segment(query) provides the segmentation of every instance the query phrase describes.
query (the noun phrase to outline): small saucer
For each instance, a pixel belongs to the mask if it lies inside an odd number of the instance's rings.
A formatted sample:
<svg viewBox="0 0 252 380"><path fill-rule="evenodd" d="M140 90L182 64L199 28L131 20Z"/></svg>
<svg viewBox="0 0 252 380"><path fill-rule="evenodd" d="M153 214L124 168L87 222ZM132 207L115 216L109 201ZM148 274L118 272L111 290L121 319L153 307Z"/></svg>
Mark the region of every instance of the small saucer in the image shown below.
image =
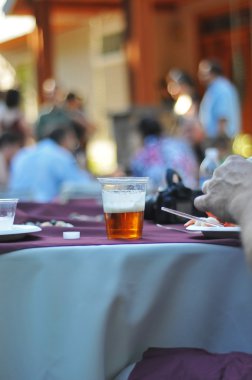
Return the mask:
<svg viewBox="0 0 252 380"><path fill-rule="evenodd" d="M33 225L14 225L9 229L0 229L0 242L7 241L13 241L21 239L26 235L31 233L38 232L42 230L40 227Z"/></svg>
<svg viewBox="0 0 252 380"><path fill-rule="evenodd" d="M203 235L210 238L234 238L239 239L240 237L240 232L241 230L239 226L230 227L226 227L222 226L216 227L210 226L212 227L202 226L198 226L192 225L185 228L189 231L195 231L202 232Z"/></svg>

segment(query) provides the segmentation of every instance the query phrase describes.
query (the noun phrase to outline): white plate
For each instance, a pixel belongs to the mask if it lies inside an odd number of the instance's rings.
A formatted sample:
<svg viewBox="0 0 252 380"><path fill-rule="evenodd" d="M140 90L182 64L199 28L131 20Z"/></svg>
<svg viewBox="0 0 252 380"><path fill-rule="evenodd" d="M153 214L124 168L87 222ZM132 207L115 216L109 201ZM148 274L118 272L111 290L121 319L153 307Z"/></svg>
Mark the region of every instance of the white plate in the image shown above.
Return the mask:
<svg viewBox="0 0 252 380"><path fill-rule="evenodd" d="M10 241L17 240L22 238L27 234L28 234L41 231L41 228L35 225L13 225L12 228L4 230L2 229L0 229L0 241Z"/></svg>
<svg viewBox="0 0 252 380"><path fill-rule="evenodd" d="M199 231L203 233L205 237L218 238L239 238L240 236L240 228L239 226L231 227L223 227L225 226L215 227L199 226L191 225L186 228L187 230L192 231Z"/></svg>

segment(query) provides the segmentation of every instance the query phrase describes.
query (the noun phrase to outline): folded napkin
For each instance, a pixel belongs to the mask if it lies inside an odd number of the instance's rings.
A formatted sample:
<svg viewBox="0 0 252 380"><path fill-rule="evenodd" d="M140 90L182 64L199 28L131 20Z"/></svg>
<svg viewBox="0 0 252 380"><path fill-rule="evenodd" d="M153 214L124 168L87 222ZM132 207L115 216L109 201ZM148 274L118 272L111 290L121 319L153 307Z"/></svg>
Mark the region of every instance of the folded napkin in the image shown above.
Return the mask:
<svg viewBox="0 0 252 380"><path fill-rule="evenodd" d="M212 353L206 351L202 349L186 348L150 348L144 352L142 360L138 362L129 376L129 380L252 380L252 354L238 352L234 352L222 354Z"/></svg>

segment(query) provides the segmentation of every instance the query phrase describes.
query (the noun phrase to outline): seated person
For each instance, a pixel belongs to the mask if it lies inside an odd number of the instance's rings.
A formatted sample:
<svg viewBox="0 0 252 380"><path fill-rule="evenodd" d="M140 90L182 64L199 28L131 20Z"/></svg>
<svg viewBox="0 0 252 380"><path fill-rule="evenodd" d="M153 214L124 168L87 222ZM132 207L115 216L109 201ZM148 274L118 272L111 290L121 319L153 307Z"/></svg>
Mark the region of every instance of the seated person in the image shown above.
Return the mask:
<svg viewBox="0 0 252 380"><path fill-rule="evenodd" d="M10 164L11 160L18 151L22 147L23 143L23 139L22 136L12 132L4 132L0 137L0 189L1 191L5 191L8 185L9 173Z"/></svg>
<svg viewBox="0 0 252 380"><path fill-rule="evenodd" d="M229 156L222 165L217 168L214 172L212 179L205 182L202 190L204 194L195 199L195 205L199 210L210 212L223 221L240 224L241 229L241 236L247 258L252 267L252 236L251 232L252 226L252 201L251 197L252 179L252 162L239 156Z"/></svg>
<svg viewBox="0 0 252 380"><path fill-rule="evenodd" d="M92 183L96 182L87 171L80 169L72 153L75 150L78 143L78 138L76 134L75 129L68 124L61 124L56 127L55 124L47 138L43 139L33 146L22 148L13 159L11 165L11 169L9 183L9 190L14 193L20 194L19 199L25 198L27 193L29 199L44 202L51 201L59 195L63 184L69 182L88 186Z"/></svg>
<svg viewBox="0 0 252 380"><path fill-rule="evenodd" d="M28 124L20 107L21 101L21 92L17 89L11 89L6 92L5 103L6 107L4 109L0 119L0 128L1 134L8 132L17 135L22 140L22 144L25 145L31 136L30 137L31 133L29 129Z"/></svg>
<svg viewBox="0 0 252 380"><path fill-rule="evenodd" d="M134 176L149 176L152 190L156 190L161 186L166 186L165 175L168 168L175 169L181 177L185 185L186 186L195 189L197 186L198 166L196 158L189 144L184 139L175 137L166 137L162 135L162 127L157 120L149 118L145 118L140 121L138 128L143 139L143 145L131 160L130 171Z"/></svg>
<svg viewBox="0 0 252 380"><path fill-rule="evenodd" d="M57 105L57 106L52 107L49 111L42 114L41 114L36 122L34 127L35 139L38 141L48 136L48 132L49 134L51 129L52 124L66 124L71 122L70 118L62 107Z"/></svg>
<svg viewBox="0 0 252 380"><path fill-rule="evenodd" d="M74 124L79 138L79 147L75 153L76 158L80 166L84 167L86 163L86 151L88 143L90 139L96 130L95 125L88 120L85 114L83 103L82 99L76 94L72 92L69 92L66 97L62 107L62 112L64 112L66 117Z"/></svg>

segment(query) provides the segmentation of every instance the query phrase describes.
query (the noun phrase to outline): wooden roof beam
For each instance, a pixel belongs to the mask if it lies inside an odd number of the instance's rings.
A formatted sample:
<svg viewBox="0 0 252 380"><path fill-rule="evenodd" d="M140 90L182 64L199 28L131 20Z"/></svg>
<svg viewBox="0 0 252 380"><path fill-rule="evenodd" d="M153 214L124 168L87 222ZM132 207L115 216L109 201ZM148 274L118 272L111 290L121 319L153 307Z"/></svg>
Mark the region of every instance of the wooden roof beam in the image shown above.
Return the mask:
<svg viewBox="0 0 252 380"><path fill-rule="evenodd" d="M7 1L3 9L6 14L18 14L16 15L33 14L34 3L38 3L50 6L53 11L57 10L58 11L71 10L76 11L76 10L80 11L84 13L89 12L106 11L111 10L122 9L123 5L123 0L40 0L36 1L32 0L7 0Z"/></svg>

